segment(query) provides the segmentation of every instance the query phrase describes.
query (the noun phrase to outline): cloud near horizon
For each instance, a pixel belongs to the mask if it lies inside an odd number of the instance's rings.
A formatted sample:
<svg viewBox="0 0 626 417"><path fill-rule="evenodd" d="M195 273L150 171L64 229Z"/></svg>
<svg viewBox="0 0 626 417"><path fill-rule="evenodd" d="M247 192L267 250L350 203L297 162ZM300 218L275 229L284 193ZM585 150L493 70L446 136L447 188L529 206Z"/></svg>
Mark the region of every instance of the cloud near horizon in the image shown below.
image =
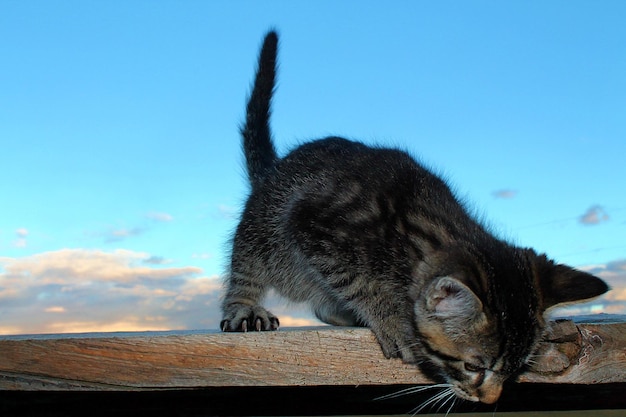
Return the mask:
<svg viewBox="0 0 626 417"><path fill-rule="evenodd" d="M221 283L217 276L211 277L202 276L202 269L193 266L177 267L163 267L164 262L156 262L159 258L149 254L124 250L107 251L78 249L64 249L20 258L0 258L0 334L51 333L98 331L129 331L187 329L212 327L218 312Z"/></svg>
<svg viewBox="0 0 626 417"><path fill-rule="evenodd" d="M78 249L64 249L18 258L0 257L0 334L21 334L206 329L218 329L220 318L220 298L222 294L222 280L217 276L205 276L201 268L192 266L172 267L173 262L151 254L126 250L109 251ZM626 314L626 259L601 265L591 265L583 269L606 280L613 289L600 298L591 302L569 306L552 312L553 317L597 313ZM283 327L320 325L305 305L292 304L270 292L265 304L280 320Z"/></svg>

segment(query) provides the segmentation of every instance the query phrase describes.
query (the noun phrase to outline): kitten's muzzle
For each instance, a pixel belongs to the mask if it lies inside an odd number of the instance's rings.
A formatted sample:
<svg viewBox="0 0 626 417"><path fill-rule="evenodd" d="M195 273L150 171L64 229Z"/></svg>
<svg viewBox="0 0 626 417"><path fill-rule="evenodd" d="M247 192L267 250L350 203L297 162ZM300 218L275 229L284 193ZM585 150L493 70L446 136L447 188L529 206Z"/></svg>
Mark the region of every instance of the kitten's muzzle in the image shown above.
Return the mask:
<svg viewBox="0 0 626 417"><path fill-rule="evenodd" d="M503 380L495 373L487 371L487 374L482 382L477 386L467 387L460 384L453 384L453 389L457 396L463 399L474 402L481 402L485 404L494 404L499 399L503 389Z"/></svg>

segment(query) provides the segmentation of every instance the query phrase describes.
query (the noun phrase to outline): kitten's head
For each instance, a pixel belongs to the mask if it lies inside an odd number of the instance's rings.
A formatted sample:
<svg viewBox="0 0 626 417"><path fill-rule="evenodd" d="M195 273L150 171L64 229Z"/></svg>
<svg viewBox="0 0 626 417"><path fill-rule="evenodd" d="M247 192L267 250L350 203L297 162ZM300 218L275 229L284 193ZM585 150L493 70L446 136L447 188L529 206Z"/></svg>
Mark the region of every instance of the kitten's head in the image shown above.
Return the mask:
<svg viewBox="0 0 626 417"><path fill-rule="evenodd" d="M540 340L545 326L544 311L558 304L579 301L595 297L607 291L608 287L603 281L589 274L553 262L531 250L496 245L487 253L478 253L470 247L457 247L440 252L428 266L421 266L421 273L428 271L429 278L416 296L415 311L416 324L426 352L426 370L451 385L457 396L468 400L492 404L499 398L504 380L521 371Z"/></svg>

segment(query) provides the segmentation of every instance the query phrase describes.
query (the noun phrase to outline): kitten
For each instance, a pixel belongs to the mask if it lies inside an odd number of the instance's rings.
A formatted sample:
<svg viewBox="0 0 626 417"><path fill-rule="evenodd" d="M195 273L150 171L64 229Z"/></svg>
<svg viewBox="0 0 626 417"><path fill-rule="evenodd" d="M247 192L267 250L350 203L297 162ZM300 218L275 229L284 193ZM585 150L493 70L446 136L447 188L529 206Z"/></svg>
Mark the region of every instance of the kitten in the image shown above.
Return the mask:
<svg viewBox="0 0 626 417"><path fill-rule="evenodd" d="M520 371L540 340L546 322L542 313L557 304L593 298L607 291L607 284L594 276L556 263L530 249L518 248L493 236L465 210L443 180L430 172L403 151L369 146L334 136L301 145L281 159L277 156L269 127L270 105L275 83L277 34L269 31L264 40L253 90L249 99L245 124L241 129L249 179L252 188L234 237L221 325L223 331L277 330L280 320L259 304L270 287L290 300L308 302L319 319L332 325L369 327L374 332L386 357L397 357L420 366L435 379L448 383L459 398L492 404L499 398L504 380Z"/></svg>

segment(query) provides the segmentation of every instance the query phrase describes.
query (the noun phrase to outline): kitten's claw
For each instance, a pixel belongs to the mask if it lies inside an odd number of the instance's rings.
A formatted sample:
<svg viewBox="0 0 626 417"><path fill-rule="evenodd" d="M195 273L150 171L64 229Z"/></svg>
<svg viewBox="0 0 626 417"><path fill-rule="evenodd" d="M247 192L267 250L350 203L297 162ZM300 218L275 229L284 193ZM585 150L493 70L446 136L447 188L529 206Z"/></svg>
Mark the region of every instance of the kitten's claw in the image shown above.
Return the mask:
<svg viewBox="0 0 626 417"><path fill-rule="evenodd" d="M222 320L220 323L220 325L221 331L225 332L230 331L230 324L228 320Z"/></svg>
<svg viewBox="0 0 626 417"><path fill-rule="evenodd" d="M254 306L235 304L228 307L225 312L224 318L221 322L220 327L223 332L246 332L253 329L257 331L271 331L279 329L279 319L261 306Z"/></svg>

